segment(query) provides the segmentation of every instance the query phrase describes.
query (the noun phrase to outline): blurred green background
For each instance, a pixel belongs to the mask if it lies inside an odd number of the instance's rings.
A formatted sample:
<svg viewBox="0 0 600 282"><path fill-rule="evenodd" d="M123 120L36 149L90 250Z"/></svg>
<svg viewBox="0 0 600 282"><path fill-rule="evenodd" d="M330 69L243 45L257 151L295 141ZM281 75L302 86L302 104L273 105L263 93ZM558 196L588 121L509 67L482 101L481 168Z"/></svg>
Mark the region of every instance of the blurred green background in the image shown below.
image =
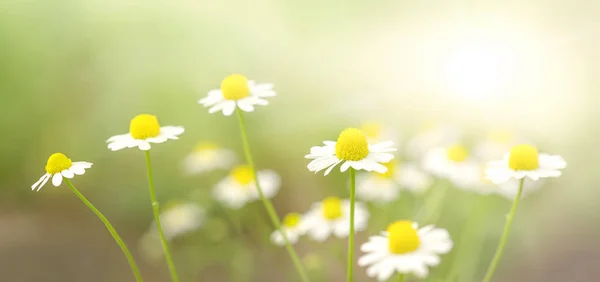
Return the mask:
<svg viewBox="0 0 600 282"><path fill-rule="evenodd" d="M210 140L242 153L235 119L212 114L195 102L231 73L242 73L259 82L273 82L278 95L266 106L246 116L255 157L260 167L273 169L282 175L283 187L274 201L280 215L290 211L307 211L311 204L328 195L345 195L345 176L337 172L328 178L308 172L304 155L322 140L335 139L341 129L372 119L391 125L407 139L425 122L444 121L460 125L474 137L499 126L520 132L550 152L561 154L569 164L562 178L549 181L544 188L522 202L509 244L495 281L596 281L600 274L600 219L598 206L600 177L595 161L600 160L599 94L600 46L600 1L389 1L293 1L287 0L227 1L5 0L0 2L0 132L0 281L34 282L133 281L130 271L119 249L101 224L66 187L47 186L35 194L29 188L42 174L48 155L61 151L76 161L91 161L95 166L73 182L115 225L140 261L146 281L169 281L164 262L142 259L137 243L152 221L143 156L139 150L108 151L104 141L110 136L127 132L130 118L140 113L156 114L163 125L183 125L187 130L180 140L154 146L152 151L158 196L161 202L195 196L196 202L210 207L210 188L225 173L199 177L184 175L180 163L199 140ZM297 277L284 250L263 242L253 245L246 240L210 233L218 228L209 225L172 245L183 281L296 281ZM479 280L495 248L510 202L493 197L480 228L486 239L472 248L484 251L465 262L476 274L465 282ZM345 241L335 240L323 245L302 241L297 248L311 266L311 271L325 276L327 281L343 281L344 262L329 255L331 248L343 248ZM461 219L456 217L467 201L479 201L455 191L447 200L441 226L453 232L461 229ZM272 231L259 221L263 240ZM449 255L438 271L448 271ZM361 281L368 281L362 269L356 269ZM370 233L362 232L357 242L363 242ZM262 211L257 202L246 208Z"/></svg>

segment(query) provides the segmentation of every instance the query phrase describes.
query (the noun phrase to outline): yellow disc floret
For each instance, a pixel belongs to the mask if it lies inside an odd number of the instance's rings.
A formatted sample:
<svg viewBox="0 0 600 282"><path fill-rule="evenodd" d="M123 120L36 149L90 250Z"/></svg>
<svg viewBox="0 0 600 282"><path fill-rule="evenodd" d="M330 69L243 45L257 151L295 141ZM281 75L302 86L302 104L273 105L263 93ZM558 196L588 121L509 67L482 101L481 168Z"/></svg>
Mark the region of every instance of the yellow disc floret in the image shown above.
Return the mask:
<svg viewBox="0 0 600 282"><path fill-rule="evenodd" d="M514 170L535 170L539 168L539 164L538 151L536 147L529 145L517 145L512 148L510 152L509 161L509 167Z"/></svg>
<svg viewBox="0 0 600 282"><path fill-rule="evenodd" d="M387 179L393 178L394 175L398 165L396 161L393 160L389 162L384 164L383 164L387 169L388 170L384 173L376 173L379 177Z"/></svg>
<svg viewBox="0 0 600 282"><path fill-rule="evenodd" d="M250 91L247 78L245 76L238 74L232 74L225 78L221 83L221 90L224 98L228 100L238 100L250 96Z"/></svg>
<svg viewBox="0 0 600 282"><path fill-rule="evenodd" d="M417 250L420 244L420 240L416 230L412 227L413 223L410 221L397 221L389 225L387 229L388 234L389 248L390 252L396 254L403 254L411 252Z"/></svg>
<svg viewBox="0 0 600 282"><path fill-rule="evenodd" d="M447 156L451 161L458 162L462 162L466 160L469 156L469 152L466 147L465 147L461 145L453 145L447 149Z"/></svg>
<svg viewBox="0 0 600 282"><path fill-rule="evenodd" d="M243 185L247 185L251 183L254 179L253 171L249 165L238 165L232 169L230 173L231 177L239 183Z"/></svg>
<svg viewBox="0 0 600 282"><path fill-rule="evenodd" d="M350 161L358 161L363 159L367 157L369 153L368 143L365 134L357 128L348 128L341 132L337 140L336 147L336 157L341 160Z"/></svg>
<svg viewBox="0 0 600 282"><path fill-rule="evenodd" d="M283 225L286 227L291 228L295 227L299 224L301 219L301 215L298 213L291 213L287 215L286 215L283 220Z"/></svg>
<svg viewBox="0 0 600 282"><path fill-rule="evenodd" d="M46 165L45 170L50 174L54 174L59 173L64 170L68 169L72 166L72 162L68 157L61 153L53 153L49 158Z"/></svg>
<svg viewBox="0 0 600 282"><path fill-rule="evenodd" d="M130 127L130 133L133 138L138 139L145 139L155 137L160 134L160 126L156 117L156 116L148 114L140 114L135 117L131 120Z"/></svg>
<svg viewBox="0 0 600 282"><path fill-rule="evenodd" d="M326 219L330 220L334 220L340 218L342 215L341 199L336 197L329 197L325 199L324 199L322 203L323 205L323 215Z"/></svg>

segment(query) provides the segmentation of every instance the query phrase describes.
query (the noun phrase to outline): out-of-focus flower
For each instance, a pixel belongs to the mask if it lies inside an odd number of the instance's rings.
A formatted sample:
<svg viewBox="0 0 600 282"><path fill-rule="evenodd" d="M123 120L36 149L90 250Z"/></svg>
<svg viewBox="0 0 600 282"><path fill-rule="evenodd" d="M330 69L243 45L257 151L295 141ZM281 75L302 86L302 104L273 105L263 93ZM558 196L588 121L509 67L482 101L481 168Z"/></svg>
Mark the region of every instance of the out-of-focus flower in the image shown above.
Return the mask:
<svg viewBox="0 0 600 282"><path fill-rule="evenodd" d="M329 197L320 202L315 203L309 211L304 215L302 223L305 227L308 235L311 239L318 241L324 241L332 234L339 238L343 238L348 237L350 230L350 201L341 199L336 197ZM355 216L354 225L356 231L361 231L366 229L368 222L369 214L365 206L361 203L357 202L355 205Z"/></svg>
<svg viewBox="0 0 600 282"><path fill-rule="evenodd" d="M381 203L392 202L398 199L401 190L406 190L417 193L422 193L431 186L433 182L430 176L423 172L414 165L410 164L399 163L394 160L384 164L388 169L386 173L377 173L375 172L359 174L357 181L357 187L356 194L359 199Z"/></svg>
<svg viewBox="0 0 600 282"><path fill-rule="evenodd" d="M460 140L462 133L460 129L453 125L434 125L425 127L407 142L407 154L414 159L419 159L432 149L441 147L445 147L454 144Z"/></svg>
<svg viewBox="0 0 600 282"><path fill-rule="evenodd" d="M269 101L264 98L272 97L276 95L273 89L273 84L267 83L261 84L257 84L253 81L249 81L246 77L240 74L232 74L223 79L220 89L212 90L208 92L208 96L198 101L199 104L209 108L209 113L214 113L220 111L226 116L230 116L235 111L236 107L245 112L253 112L256 105L267 105Z"/></svg>
<svg viewBox="0 0 600 282"><path fill-rule="evenodd" d="M147 114L140 114L133 118L130 123L130 132L126 134L118 135L112 137L107 140L108 148L113 151L122 150L120 149L137 147L141 150L146 151L150 149L151 147L150 143L162 143L170 139L178 139L178 136L184 132L184 128L180 126L165 126L161 127L158 122L156 116Z"/></svg>
<svg viewBox="0 0 600 282"><path fill-rule="evenodd" d="M566 167L566 162L561 156L557 155L539 154L536 147L529 145L518 145L513 147L503 160L490 162L486 171L486 177L494 183L499 184L509 181L511 179L522 179L527 177L535 181L541 178L558 177L562 174L560 171Z"/></svg>
<svg viewBox="0 0 600 282"><path fill-rule="evenodd" d="M461 145L456 144L448 147L432 149L431 151L427 153L423 160L423 166L425 170L438 177L447 179L457 185L467 185L474 179L478 180L481 174L479 172L479 166L471 156L467 148Z"/></svg>
<svg viewBox="0 0 600 282"><path fill-rule="evenodd" d="M184 166L186 171L191 174L196 174L208 172L217 169L228 169L235 163L236 159L235 153L232 151L227 149L221 148L216 144L203 142L197 145L193 152L186 157L184 161Z"/></svg>
<svg viewBox="0 0 600 282"><path fill-rule="evenodd" d="M408 274L412 274L421 279L427 277L429 273L429 267L437 266L440 262L440 255L448 253L452 249L453 243L448 232L444 229L429 225L419 229L416 223L409 221L398 221L393 223L380 235L370 237L368 242L364 243L360 248L365 254L359 259L358 264L363 267L368 266L366 274L370 277L376 277L378 281L386 281L395 273Z"/></svg>
<svg viewBox="0 0 600 282"><path fill-rule="evenodd" d="M167 240L170 240L174 238L196 230L201 227L204 221L204 210L194 203L173 203L167 204L167 208L160 215L163 231ZM156 232L156 225L153 223L152 232Z"/></svg>
<svg viewBox="0 0 600 282"><path fill-rule="evenodd" d="M259 194L256 186L253 172L250 166L246 165L238 165L231 170L228 176L214 186L213 193L215 199L232 209L238 209L242 207L247 203L252 201L259 200ZM257 172L259 182L265 197L270 198L274 197L279 190L281 182L279 175L271 170L262 170Z"/></svg>
<svg viewBox="0 0 600 282"><path fill-rule="evenodd" d="M63 177L68 178L72 178L76 175L82 175L85 173L85 169L91 168L92 163L86 162L72 162L68 157L61 153L55 153L50 156L48 160L45 168L46 172L40 179L31 186L32 190L38 191L47 183L50 178L52 178L52 184L57 187L61 185Z"/></svg>
<svg viewBox="0 0 600 282"><path fill-rule="evenodd" d="M381 163L386 163L393 159L393 152L396 150L392 141L379 143L372 145L368 143L367 138L363 132L355 128L348 128L341 132L336 142L332 141L324 141L324 146L316 146L312 147L309 154L304 157L309 159L313 159L308 165L308 169L313 172L318 172L326 168L325 175L329 174L334 167L341 163L341 172L345 172L348 168L352 167L356 170L375 171L381 173L385 173L388 169Z"/></svg>
<svg viewBox="0 0 600 282"><path fill-rule="evenodd" d="M285 233L288 240L290 244L295 244L298 240L300 236L304 235L305 231L305 226L302 222L302 216L298 213L289 213L283 220L282 225L282 229ZM272 233L271 237L271 241L275 244L281 246L285 246L285 240L281 233L278 229Z"/></svg>

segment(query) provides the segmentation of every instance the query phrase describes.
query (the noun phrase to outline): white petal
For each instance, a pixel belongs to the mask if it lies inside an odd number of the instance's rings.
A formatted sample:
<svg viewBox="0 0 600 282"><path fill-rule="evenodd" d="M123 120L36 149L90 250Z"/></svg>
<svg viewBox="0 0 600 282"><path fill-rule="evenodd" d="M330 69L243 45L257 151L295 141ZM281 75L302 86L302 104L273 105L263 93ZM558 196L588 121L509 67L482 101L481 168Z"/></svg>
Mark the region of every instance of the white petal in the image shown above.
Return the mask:
<svg viewBox="0 0 600 282"><path fill-rule="evenodd" d="M85 173L85 169L84 166L78 165L74 163L73 163L72 167L69 170L75 174L76 175L83 175Z"/></svg>
<svg viewBox="0 0 600 282"><path fill-rule="evenodd" d="M57 187L62 183L62 179L63 179L61 174L59 173L57 173L53 175L52 180L52 184Z"/></svg>
<svg viewBox="0 0 600 282"><path fill-rule="evenodd" d="M69 169L67 169L62 171L61 170L61 174L66 178L70 178L69 179L74 177L74 173Z"/></svg>
<svg viewBox="0 0 600 282"><path fill-rule="evenodd" d="M151 147L150 143L149 143L145 141L138 143L138 148L141 150L146 151L150 149Z"/></svg>
<svg viewBox="0 0 600 282"><path fill-rule="evenodd" d="M223 107L222 112L225 116L229 116L232 115L236 108L236 102L234 101L228 101L224 103L226 103Z"/></svg>
<svg viewBox="0 0 600 282"><path fill-rule="evenodd" d="M246 112L252 112L254 111L254 107L251 103L251 102L244 99L241 100L237 102L237 106L242 110Z"/></svg>
<svg viewBox="0 0 600 282"><path fill-rule="evenodd" d="M49 176L51 175L47 173L45 174L41 177L40 178L40 179L31 186L32 190L35 190L37 186L45 180L47 181L47 178L51 177ZM44 185L43 184L41 185L40 186L40 187Z"/></svg>

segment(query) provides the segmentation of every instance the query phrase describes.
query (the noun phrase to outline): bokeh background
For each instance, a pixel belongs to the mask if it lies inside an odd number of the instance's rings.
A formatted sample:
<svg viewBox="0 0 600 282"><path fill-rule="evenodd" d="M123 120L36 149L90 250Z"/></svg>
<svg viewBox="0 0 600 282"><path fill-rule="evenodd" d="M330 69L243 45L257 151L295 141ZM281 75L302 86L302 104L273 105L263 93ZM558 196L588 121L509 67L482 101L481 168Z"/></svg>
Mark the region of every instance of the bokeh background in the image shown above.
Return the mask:
<svg viewBox="0 0 600 282"><path fill-rule="evenodd" d="M326 177L309 173L303 156L322 140L335 139L341 129L373 119L393 126L406 141L425 124L442 121L459 125L474 140L490 129L505 128L518 132L547 151L560 154L570 163L562 178L552 180L521 204L506 253L495 281L594 281L600 276L599 175L596 163L600 158L599 96L600 44L600 2L592 0L558 1L406 1L384 0L367 1L277 0L237 1L4 0L0 2L0 125L0 281L32 282L129 281L134 280L119 249L101 224L66 187L47 186L35 194L28 187L40 177L49 154L62 151L74 160L93 161L94 167L73 182L114 223L138 258L147 281L169 281L166 265L160 260L147 259L139 249L139 240L152 222L143 155L139 150L107 151L105 141L108 137L127 132L130 118L140 113L155 113L164 125L184 125L187 131L180 140L155 146L152 151L159 201L193 198L200 205L211 206L210 189L226 172L190 177L181 170L182 161L198 141L209 140L242 153L236 120L209 113L195 102L230 73L242 73L260 82L274 82L278 95L268 105L247 116L253 150L260 167L273 169L282 175L283 187L274 201L278 212L304 211L326 195L345 195L346 176L339 173ZM268 244L269 225L250 216L247 223L255 233L246 238L236 237L217 217L196 232L172 244L183 281L296 281L297 277L284 249ZM498 197L487 200L483 223L475 228L486 238L472 247L474 255L463 261L467 276L461 282L479 281L496 245L510 202ZM342 251L345 241L333 240L323 244L303 242L297 247L310 269L328 281L344 281L344 260L331 254ZM479 201L456 190L447 200L440 225L455 233L462 229L461 217L453 217L468 201ZM442 279L452 263L450 254L436 271ZM245 208L259 217L262 207L257 203ZM358 269L360 281L371 281ZM362 232L357 242L365 241L368 232Z"/></svg>

